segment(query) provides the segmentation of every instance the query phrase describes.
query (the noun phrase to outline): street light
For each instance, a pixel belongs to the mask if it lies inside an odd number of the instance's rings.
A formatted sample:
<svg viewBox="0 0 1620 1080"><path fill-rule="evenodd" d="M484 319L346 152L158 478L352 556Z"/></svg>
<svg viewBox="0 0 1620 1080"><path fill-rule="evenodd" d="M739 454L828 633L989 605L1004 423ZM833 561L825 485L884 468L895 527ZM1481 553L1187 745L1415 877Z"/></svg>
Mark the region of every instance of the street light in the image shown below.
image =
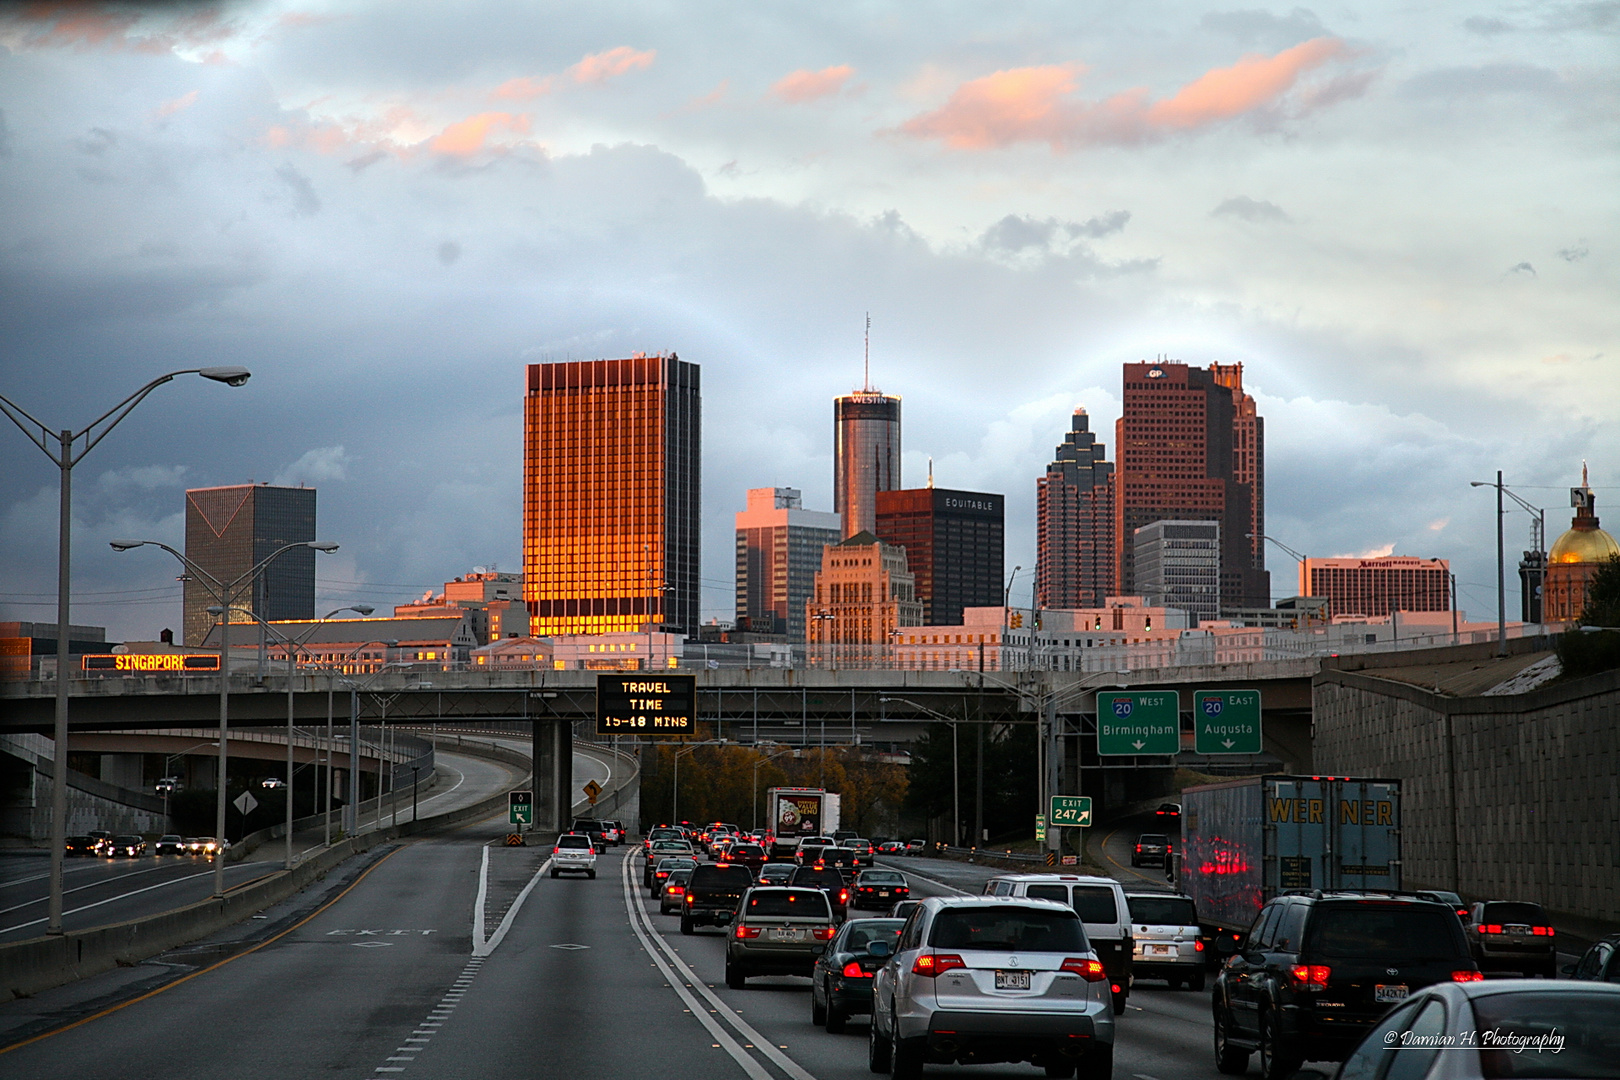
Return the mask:
<svg viewBox="0 0 1620 1080"><path fill-rule="evenodd" d="M1541 556L1539 573L1544 577L1546 570L1546 559L1543 549L1545 540L1544 511L1532 505L1512 491L1503 482L1503 473L1498 470L1496 482L1470 481L1470 487L1494 487L1497 492L1498 620L1498 642L1499 654L1506 655L1505 612L1505 561L1503 527L1504 510L1502 500L1505 495L1534 516L1533 530L1537 551Z"/></svg>
<svg viewBox="0 0 1620 1080"><path fill-rule="evenodd" d="M1006 665L1010 594L1014 582L1018 573L1024 568L1020 566L1015 566L1008 579L1004 592L1003 615L1003 624L1001 634L1000 648L998 652L998 665L1000 669L1005 670ZM1030 631L1033 635L1033 627Z"/></svg>
<svg viewBox="0 0 1620 1080"><path fill-rule="evenodd" d="M222 583L181 552L162 542L148 540L116 539L109 543L113 549L121 552L144 546L155 546L172 554L217 602L221 609L229 609L239 593L281 555L296 548L307 547L326 554L338 550L339 544L326 541L295 542L281 546L243 574L228 583ZM220 624L219 749L216 818L217 835L223 844L226 839L229 678L229 630L231 623L228 610L223 610ZM213 897L219 898L224 896L224 858L215 860Z"/></svg>
<svg viewBox="0 0 1620 1080"><path fill-rule="evenodd" d="M161 777L156 788L163 797L164 801L164 814L166 825L169 824L169 799L175 788L174 778L170 773L170 763L176 758L182 758L192 750L207 746L217 746L217 742L212 741L195 744L178 753L165 756Z"/></svg>
<svg viewBox="0 0 1620 1080"><path fill-rule="evenodd" d="M959 721L908 699L892 697L880 697L880 703L896 702L906 704L918 710L933 716L951 726L953 737L952 755L953 765L953 828L952 832L953 846L960 846L960 825L961 821L959 801L959 744L957 726Z"/></svg>
<svg viewBox="0 0 1620 1080"><path fill-rule="evenodd" d="M375 639L361 643L344 656L328 663L328 728L332 723L332 685L340 668L364 650L374 645L384 646L384 661L363 685L346 676L343 680L350 690L349 759L349 799L343 810L347 829L351 836L358 834L360 821L359 806L359 749L358 692L386 672L393 663L387 656L388 651L400 645L398 639ZM330 754L329 750L329 780L327 802L326 843L330 845Z"/></svg>
<svg viewBox="0 0 1620 1080"><path fill-rule="evenodd" d="M51 838L47 935L62 935L63 879L68 776L67 755L69 701L67 668L69 652L71 573L71 474L73 467L152 391L182 374L193 374L237 388L251 377L247 369L238 366L175 370L148 383L78 432L65 429L54 431L5 396L0 394L0 410L60 469L59 512L57 674L53 752ZM82 439L84 446L75 452L74 445Z"/></svg>

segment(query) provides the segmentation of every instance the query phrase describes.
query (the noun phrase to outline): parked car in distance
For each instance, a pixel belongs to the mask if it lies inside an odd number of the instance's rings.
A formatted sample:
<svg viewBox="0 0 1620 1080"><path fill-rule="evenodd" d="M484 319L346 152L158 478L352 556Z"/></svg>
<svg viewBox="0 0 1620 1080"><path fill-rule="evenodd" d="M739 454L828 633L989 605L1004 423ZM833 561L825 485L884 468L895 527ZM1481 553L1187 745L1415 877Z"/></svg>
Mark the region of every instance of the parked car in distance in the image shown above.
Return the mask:
<svg viewBox="0 0 1620 1080"><path fill-rule="evenodd" d="M1144 833L1139 835L1130 859L1132 867L1152 866L1165 867L1173 849L1170 837L1162 833Z"/></svg>
<svg viewBox="0 0 1620 1080"><path fill-rule="evenodd" d="M1495 979L1460 983L1440 983L1419 992L1381 1018L1346 1058L1337 1080L1375 1080L1380 1077L1424 1077L1428 1080L1496 1080L1514 1077L1578 1077L1593 1080L1620 1080L1620 986L1562 981ZM1424 1041L1436 1036L1452 1036L1453 1041L1470 1040L1462 1050Z"/></svg>
<svg viewBox="0 0 1620 1080"><path fill-rule="evenodd" d="M986 1064L1029 1061L1053 1077L1073 1077L1077 1066L1088 1080L1111 1077L1115 1026L1107 971L1090 945L1079 915L1072 908L1050 901L995 896L927 897L907 920L893 954L875 976L868 1067L907 1080L919 1077L925 1062Z"/></svg>
<svg viewBox="0 0 1620 1080"><path fill-rule="evenodd" d="M768 862L759 868L757 880L760 885L785 885L797 868L794 864L782 862Z"/></svg>
<svg viewBox="0 0 1620 1080"><path fill-rule="evenodd" d="M64 854L68 856L89 856L97 853L99 842L96 838L87 835L66 836L64 846Z"/></svg>
<svg viewBox="0 0 1620 1080"><path fill-rule="evenodd" d="M871 1012L872 988L876 971L891 953L905 920L894 918L861 918L845 922L822 955L817 958L812 973L811 1005L812 1023L823 1026L830 1034L843 1032L846 1019L853 1015L865 1015Z"/></svg>
<svg viewBox="0 0 1620 1080"><path fill-rule="evenodd" d="M567 833L558 837L551 856L550 877L557 878L562 872L581 872L591 879L596 877L596 847L592 837L583 833Z"/></svg>
<svg viewBox="0 0 1620 1080"><path fill-rule="evenodd" d="M1278 896L1264 905L1239 948L1218 971L1212 996L1216 1069L1226 1075L1243 1075L1252 1052L1259 1050L1263 1080L1288 1076L1305 1060L1342 1060L1390 1008L1432 985L1482 980L1461 924L1450 906L1405 895L1315 891Z"/></svg>
<svg viewBox="0 0 1620 1080"><path fill-rule="evenodd" d="M144 856L147 851L148 844L141 836L134 834L121 834L114 837L103 846L102 853L106 857L126 856L133 857Z"/></svg>
<svg viewBox="0 0 1620 1080"><path fill-rule="evenodd" d="M1558 966L1555 928L1541 905L1522 901L1488 901L1475 904L1470 914L1468 935L1471 951L1482 971L1512 972L1527 976L1541 975L1547 978L1556 978Z"/></svg>
<svg viewBox="0 0 1620 1080"><path fill-rule="evenodd" d="M877 846L876 853L888 855L902 855L907 853L907 846L905 842L901 841L885 841Z"/></svg>
<svg viewBox="0 0 1620 1080"><path fill-rule="evenodd" d="M1201 937L1195 906L1191 898L1177 894L1153 893L1127 893L1127 902L1133 926L1133 977L1164 978L1172 990L1184 985L1196 992L1203 992L1206 980L1206 946Z"/></svg>
<svg viewBox="0 0 1620 1080"><path fill-rule="evenodd" d="M736 918L727 938L725 976L728 987L735 990L743 989L747 978L758 975L811 975L817 958L837 932L824 892L816 889L788 887L757 887L747 889L737 905Z"/></svg>
<svg viewBox="0 0 1620 1080"><path fill-rule="evenodd" d="M700 864L696 857L684 856L673 856L660 859L657 866L653 868L649 877L649 894L653 899L659 896L664 884L672 873L680 869L691 870Z"/></svg>
<svg viewBox="0 0 1620 1080"><path fill-rule="evenodd" d="M1620 984L1620 934L1608 936L1592 944L1576 963L1563 967L1563 973L1576 980L1604 982Z"/></svg>
<svg viewBox="0 0 1620 1080"><path fill-rule="evenodd" d="M838 869L831 867L800 866L789 880L790 886L818 889L825 893L834 916L841 921L846 917L850 896L850 890L842 874Z"/></svg>
<svg viewBox="0 0 1620 1080"><path fill-rule="evenodd" d="M850 894L850 906L859 909L889 910L898 901L909 898L910 890L906 877L898 871L869 869L860 873L854 881Z"/></svg>
<svg viewBox="0 0 1620 1080"><path fill-rule="evenodd" d="M683 903L686 887L694 867L673 869L663 882L658 895L660 915L666 915L679 912Z"/></svg>
<svg viewBox="0 0 1620 1080"><path fill-rule="evenodd" d="M186 855L185 840L177 834L164 834L153 844L153 855L158 856L167 854L178 855Z"/></svg>

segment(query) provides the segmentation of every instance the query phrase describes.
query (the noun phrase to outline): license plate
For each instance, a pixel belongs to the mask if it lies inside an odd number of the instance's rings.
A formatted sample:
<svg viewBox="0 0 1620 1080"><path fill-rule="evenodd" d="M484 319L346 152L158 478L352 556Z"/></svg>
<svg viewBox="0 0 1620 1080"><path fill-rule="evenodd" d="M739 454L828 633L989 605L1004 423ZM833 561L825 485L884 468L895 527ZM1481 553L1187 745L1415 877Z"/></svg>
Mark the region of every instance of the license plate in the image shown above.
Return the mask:
<svg viewBox="0 0 1620 1080"><path fill-rule="evenodd" d="M1148 955L1167 956L1172 954L1172 950L1171 946L1165 945L1147 945L1146 950Z"/></svg>
<svg viewBox="0 0 1620 1080"><path fill-rule="evenodd" d="M776 941L791 942L801 942L806 940L805 931L801 929L776 929L771 931L771 939Z"/></svg>
<svg viewBox="0 0 1620 1080"><path fill-rule="evenodd" d="M890 896L890 892L887 890L881 890L879 893L880 898L885 898Z"/></svg>
<svg viewBox="0 0 1620 1080"><path fill-rule="evenodd" d="M1027 990L1031 988L1031 973L1027 971L1010 971L996 970L994 985L997 990Z"/></svg>
<svg viewBox="0 0 1620 1080"><path fill-rule="evenodd" d="M1375 1002L1382 1003L1387 1003L1403 1001L1409 996L1409 989L1407 985L1401 984L1392 985L1379 984L1375 986Z"/></svg>
<svg viewBox="0 0 1620 1080"><path fill-rule="evenodd" d="M1530 929L1528 926L1510 925L1504 928L1507 934L1515 936L1530 936Z"/></svg>

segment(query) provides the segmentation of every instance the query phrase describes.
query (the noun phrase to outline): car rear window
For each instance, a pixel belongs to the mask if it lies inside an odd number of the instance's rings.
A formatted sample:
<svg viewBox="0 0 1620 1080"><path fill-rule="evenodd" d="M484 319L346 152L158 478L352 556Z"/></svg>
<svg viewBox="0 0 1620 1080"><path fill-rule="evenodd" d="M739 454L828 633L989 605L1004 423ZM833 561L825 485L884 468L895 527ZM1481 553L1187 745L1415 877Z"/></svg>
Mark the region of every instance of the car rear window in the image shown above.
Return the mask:
<svg viewBox="0 0 1620 1080"><path fill-rule="evenodd" d="M1073 889L1073 906L1084 922L1097 923L1113 923L1119 921L1118 909L1113 889L1107 886L1076 885Z"/></svg>
<svg viewBox="0 0 1620 1080"><path fill-rule="evenodd" d="M1084 952L1088 947L1080 919L1064 913L1005 905L990 907L949 908L939 913L931 930L929 944L937 949L1059 952Z"/></svg>
<svg viewBox="0 0 1620 1080"><path fill-rule="evenodd" d="M1584 993L1579 991L1488 994L1474 999L1475 1027L1502 1044L1492 1050L1480 1045L1481 1075L1488 1080L1509 1080L1513 1078L1580 1077L1595 1080L1620 1080L1620 995ZM1562 1037L1561 1047L1554 1053L1552 1036Z"/></svg>
<svg viewBox="0 0 1620 1080"><path fill-rule="evenodd" d="M695 889L708 892L718 892L733 891L738 897L752 882L752 875L746 867L736 866L709 865L696 867L693 871L692 884Z"/></svg>
<svg viewBox="0 0 1620 1080"><path fill-rule="evenodd" d="M1127 900L1133 922L1147 924L1188 926L1197 925L1194 903L1189 899L1169 897L1128 897Z"/></svg>
<svg viewBox="0 0 1620 1080"><path fill-rule="evenodd" d="M873 920L863 920L851 925L845 944L846 948L851 951L861 950L877 939L893 942L905 925L906 920L902 919Z"/></svg>
<svg viewBox="0 0 1620 1080"><path fill-rule="evenodd" d="M690 880L692 868L681 868L673 870L669 875L668 880L668 884L685 884Z"/></svg>
<svg viewBox="0 0 1620 1080"><path fill-rule="evenodd" d="M1525 902L1487 902L1483 908L1483 918L1479 921L1489 924L1502 924L1547 925L1547 918L1540 904Z"/></svg>
<svg viewBox="0 0 1620 1080"><path fill-rule="evenodd" d="M904 877L896 872L873 872L869 871L862 874L859 879L860 883L878 885L900 885L905 883Z"/></svg>
<svg viewBox="0 0 1620 1080"><path fill-rule="evenodd" d="M736 856L763 856L763 850L759 845L748 843L746 844L737 844L732 849L732 854Z"/></svg>
<svg viewBox="0 0 1620 1080"><path fill-rule="evenodd" d="M817 888L842 887L844 882L841 874L836 870L802 868L793 874L790 880L793 885Z"/></svg>
<svg viewBox="0 0 1620 1080"><path fill-rule="evenodd" d="M558 839L558 846L561 848L579 848L581 849L593 847L591 840L587 836L569 835L564 835Z"/></svg>
<svg viewBox="0 0 1620 1080"><path fill-rule="evenodd" d="M831 910L825 895L818 891L805 889L756 890L747 898L746 915L817 918L831 918Z"/></svg>
<svg viewBox="0 0 1620 1080"><path fill-rule="evenodd" d="M1426 905L1392 906L1354 905L1319 906L1309 931L1305 951L1315 956L1396 960L1442 959L1463 954L1462 943L1457 940L1455 916L1447 911Z"/></svg>
<svg viewBox="0 0 1620 1080"><path fill-rule="evenodd" d="M1142 844L1163 845L1167 844L1169 839L1166 834L1140 834L1138 842Z"/></svg>

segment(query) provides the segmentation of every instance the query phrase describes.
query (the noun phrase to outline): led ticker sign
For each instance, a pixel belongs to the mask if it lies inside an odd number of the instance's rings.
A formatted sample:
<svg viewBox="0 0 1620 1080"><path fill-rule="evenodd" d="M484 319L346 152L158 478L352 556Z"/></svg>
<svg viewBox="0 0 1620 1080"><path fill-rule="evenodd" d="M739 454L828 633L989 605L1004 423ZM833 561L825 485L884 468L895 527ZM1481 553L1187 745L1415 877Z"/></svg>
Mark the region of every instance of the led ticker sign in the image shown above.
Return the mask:
<svg viewBox="0 0 1620 1080"><path fill-rule="evenodd" d="M627 734L682 736L695 734L696 696L696 676L690 675L636 673L632 674L599 674L597 685L597 733L613 735Z"/></svg>
<svg viewBox="0 0 1620 1080"><path fill-rule="evenodd" d="M92 672L158 674L219 671L220 659L217 654L164 654L88 654L81 656L82 670Z"/></svg>

